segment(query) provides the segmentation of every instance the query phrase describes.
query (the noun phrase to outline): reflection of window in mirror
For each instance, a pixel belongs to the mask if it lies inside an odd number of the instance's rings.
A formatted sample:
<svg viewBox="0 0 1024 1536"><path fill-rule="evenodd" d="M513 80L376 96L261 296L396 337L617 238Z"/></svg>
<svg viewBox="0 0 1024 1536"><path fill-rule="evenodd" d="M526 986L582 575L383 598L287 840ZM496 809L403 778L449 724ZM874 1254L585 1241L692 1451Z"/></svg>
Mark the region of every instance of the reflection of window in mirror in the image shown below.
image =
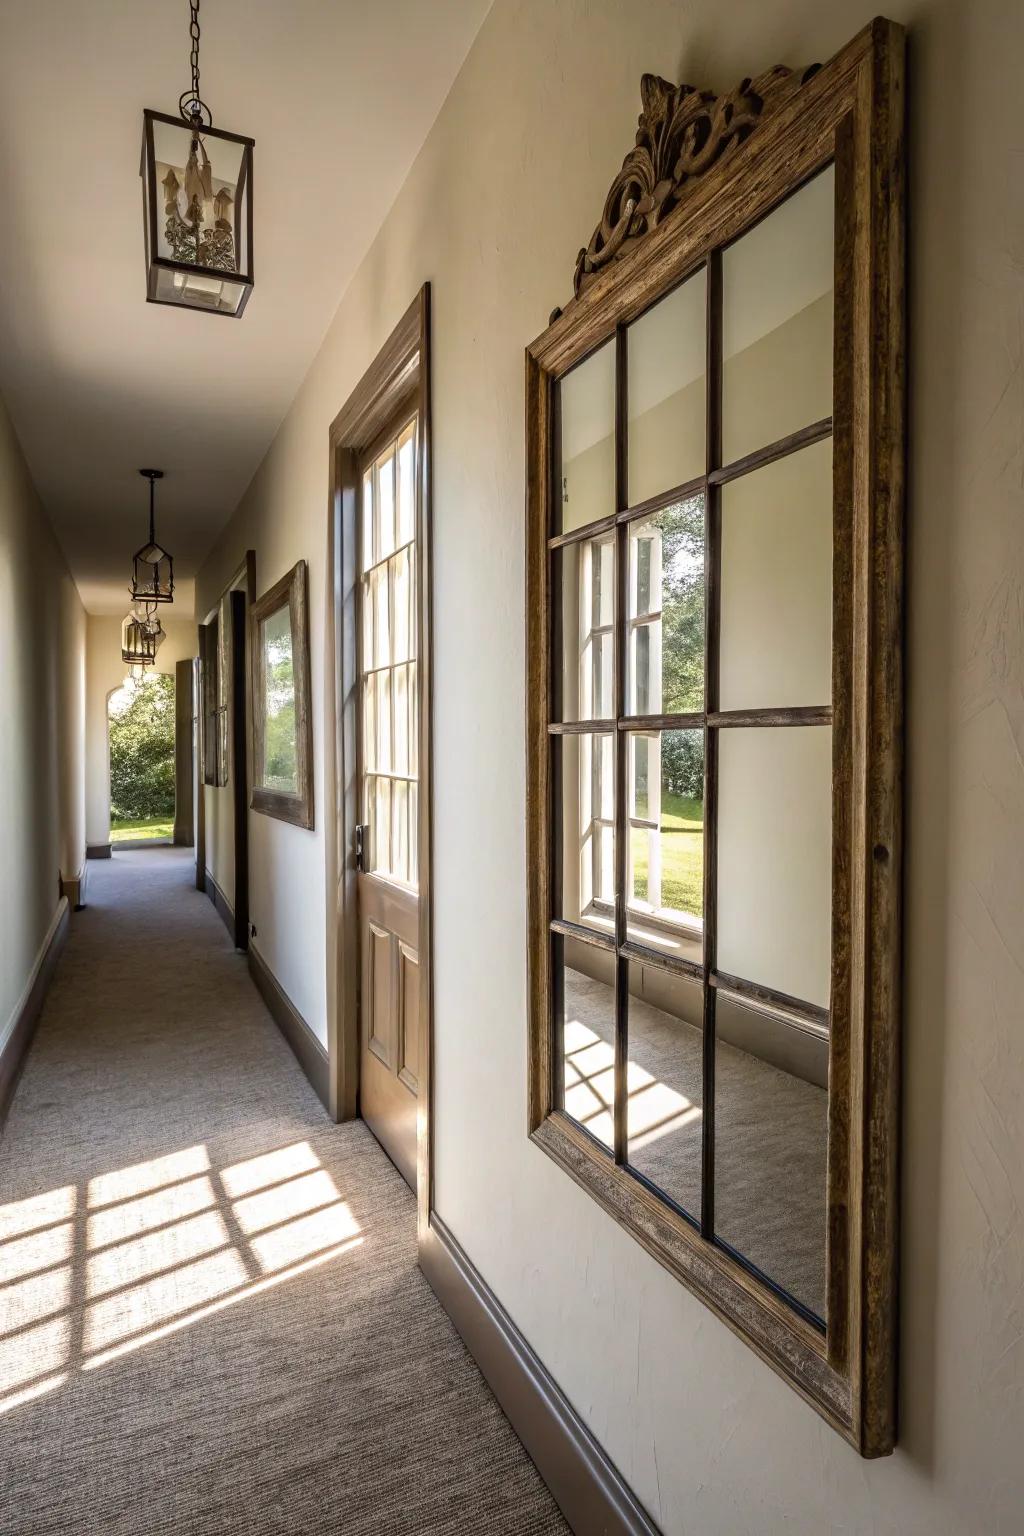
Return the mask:
<svg viewBox="0 0 1024 1536"><path fill-rule="evenodd" d="M303 827L313 826L312 729L309 694L308 602L306 564L302 560L255 603L252 613L253 659L252 699L254 783L251 800L253 809Z"/></svg>
<svg viewBox="0 0 1024 1536"><path fill-rule="evenodd" d="M856 1281L871 1237L846 1173L863 1158L864 1082L873 1060L885 1081L889 994L879 996L877 1043L851 978L884 978L898 942L895 823L886 823L898 780L895 725L870 738L853 730L853 709L897 708L897 693L885 678L899 605L898 564L874 557L872 540L900 534L900 457L885 458L875 391L900 419L899 371L856 372L900 305L880 297L882 258L853 267L850 240L868 240L864 184L851 169L864 137L839 160L824 113L802 156L779 156L745 187L746 145L719 168L718 190L686 224L683 195L666 223L619 222L635 186L629 162L578 270L579 296L529 351L531 1123L532 1136L650 1249L716 1307L858 1444L891 1444L892 1419L842 1418L859 1365L848 1351L871 1330ZM889 524L853 516L852 478L878 464L874 495ZM851 895L881 871L887 899L871 920ZM879 1168L873 1200L894 1200L893 1167ZM882 24L859 47L886 49ZM676 217L688 240L673 248L668 231ZM647 238L658 259L632 259ZM845 109L870 113L868 93Z"/></svg>

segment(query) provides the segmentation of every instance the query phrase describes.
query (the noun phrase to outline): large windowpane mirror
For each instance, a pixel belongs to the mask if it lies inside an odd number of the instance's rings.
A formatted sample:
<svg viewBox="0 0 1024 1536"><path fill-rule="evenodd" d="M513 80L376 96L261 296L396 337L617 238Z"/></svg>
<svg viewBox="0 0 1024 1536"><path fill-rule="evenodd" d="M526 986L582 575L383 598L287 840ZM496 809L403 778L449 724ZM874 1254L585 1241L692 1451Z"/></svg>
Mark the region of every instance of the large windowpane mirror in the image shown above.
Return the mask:
<svg viewBox="0 0 1024 1536"><path fill-rule="evenodd" d="M883 290L900 268L881 238L865 157L880 70L897 68L898 42L886 23L875 23L846 74L773 72L704 119L698 97L647 77L641 130L576 271L577 297L527 353L531 1130L534 1139L862 1448L892 1445L892 1417L864 1396L874 1315L866 1313L864 1276L892 1278L889 1214L895 1197L894 957L898 951L900 446L884 434L902 416L901 375L889 328L902 294ZM806 141L755 159L762 90L820 95ZM821 93L844 93L860 68L871 85L826 112ZM707 173L715 194L691 194L690 182ZM719 161L713 135L737 131ZM779 134L801 137L794 114Z"/></svg>
<svg viewBox="0 0 1024 1536"><path fill-rule="evenodd" d="M252 660L253 774L252 809L308 828L313 826L313 804L307 572L306 563L301 561L256 602L252 612Z"/></svg>

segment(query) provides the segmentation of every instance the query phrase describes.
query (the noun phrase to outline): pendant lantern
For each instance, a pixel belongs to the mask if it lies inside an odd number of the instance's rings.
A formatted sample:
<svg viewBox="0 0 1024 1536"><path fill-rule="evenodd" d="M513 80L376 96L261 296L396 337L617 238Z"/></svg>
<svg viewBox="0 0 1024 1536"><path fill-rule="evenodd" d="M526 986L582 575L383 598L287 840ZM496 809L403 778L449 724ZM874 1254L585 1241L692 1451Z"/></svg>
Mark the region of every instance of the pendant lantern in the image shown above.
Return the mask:
<svg viewBox="0 0 1024 1536"><path fill-rule="evenodd" d="M252 172L253 139L212 128L212 114L199 95L199 0L191 0L190 19L192 85L180 98L178 117L145 109L141 172L143 187L148 301L240 317L253 287Z"/></svg>
<svg viewBox="0 0 1024 1536"><path fill-rule="evenodd" d="M148 605L173 602L173 558L155 539L155 482L164 476L160 469L142 469L138 472L150 483L149 539L134 555L130 594L135 604Z"/></svg>
<svg viewBox="0 0 1024 1536"><path fill-rule="evenodd" d="M135 676L135 668L144 669L155 664L156 646L154 636L146 620L131 610L125 617L122 623L121 653L123 661L129 664L131 675Z"/></svg>

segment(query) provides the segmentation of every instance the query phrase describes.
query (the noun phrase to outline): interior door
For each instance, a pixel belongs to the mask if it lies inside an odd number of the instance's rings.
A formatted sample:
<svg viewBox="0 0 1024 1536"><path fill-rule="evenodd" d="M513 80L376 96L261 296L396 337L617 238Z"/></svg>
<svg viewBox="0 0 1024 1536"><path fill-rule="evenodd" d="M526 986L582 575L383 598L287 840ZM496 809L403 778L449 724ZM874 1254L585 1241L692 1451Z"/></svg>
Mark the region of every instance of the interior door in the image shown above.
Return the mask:
<svg viewBox="0 0 1024 1536"><path fill-rule="evenodd" d="M417 419L413 414L380 440L360 465L358 621L360 690L358 761L361 823L357 831L357 873L360 964L360 1112L408 1182L415 1190L418 1079L420 1068L419 966L418 793L419 729L417 671L417 530L418 526Z"/></svg>

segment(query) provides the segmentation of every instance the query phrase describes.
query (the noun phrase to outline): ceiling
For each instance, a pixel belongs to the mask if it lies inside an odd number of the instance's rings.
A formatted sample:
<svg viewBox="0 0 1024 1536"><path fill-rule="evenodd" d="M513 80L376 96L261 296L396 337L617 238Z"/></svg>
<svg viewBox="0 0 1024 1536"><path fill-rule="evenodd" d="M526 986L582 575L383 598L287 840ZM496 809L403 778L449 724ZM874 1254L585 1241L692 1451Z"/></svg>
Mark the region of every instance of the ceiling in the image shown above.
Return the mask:
<svg viewBox="0 0 1024 1536"><path fill-rule="evenodd" d="M157 494L158 536L173 552L183 605L191 606L191 579L250 481L314 356L351 276L373 240L470 47L491 0L202 0L201 88L217 126L254 137L254 291L241 321L146 303L139 169L143 107L173 112L189 78L188 0L1 0L0 34L0 386L31 469L88 610L123 611L129 555L144 540L148 491L136 470L154 464L167 473Z"/></svg>

